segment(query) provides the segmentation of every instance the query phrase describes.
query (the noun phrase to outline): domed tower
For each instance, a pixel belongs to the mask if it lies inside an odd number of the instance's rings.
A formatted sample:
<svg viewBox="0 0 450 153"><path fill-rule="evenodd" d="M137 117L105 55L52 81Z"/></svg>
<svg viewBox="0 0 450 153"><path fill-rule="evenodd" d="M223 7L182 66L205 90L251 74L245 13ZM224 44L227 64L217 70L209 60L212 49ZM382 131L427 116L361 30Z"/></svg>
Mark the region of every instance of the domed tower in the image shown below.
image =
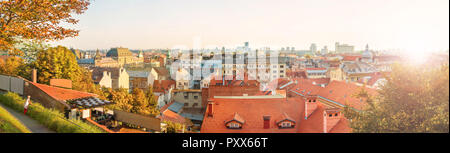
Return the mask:
<svg viewBox="0 0 450 153"><path fill-rule="evenodd" d="M97 66L101 63L99 62L103 59L102 58L100 54L100 51L97 49L94 59L94 65Z"/></svg>
<svg viewBox="0 0 450 153"><path fill-rule="evenodd" d="M101 58L102 58L98 49L97 48L96 53L94 59L97 60L101 60Z"/></svg>
<svg viewBox="0 0 450 153"><path fill-rule="evenodd" d="M143 58L144 57L143 52L142 50L141 50L138 55L138 58Z"/></svg>

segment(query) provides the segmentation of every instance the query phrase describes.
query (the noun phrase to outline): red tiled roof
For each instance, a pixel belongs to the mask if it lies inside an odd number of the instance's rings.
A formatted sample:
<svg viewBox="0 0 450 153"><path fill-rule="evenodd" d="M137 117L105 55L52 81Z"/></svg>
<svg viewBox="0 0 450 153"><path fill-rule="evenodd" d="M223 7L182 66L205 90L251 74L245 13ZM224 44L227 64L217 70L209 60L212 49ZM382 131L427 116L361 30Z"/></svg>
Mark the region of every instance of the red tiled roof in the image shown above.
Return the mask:
<svg viewBox="0 0 450 153"><path fill-rule="evenodd" d="M168 76L169 75L169 71L165 68L161 67L155 67L154 70L159 74L157 75L164 76Z"/></svg>
<svg viewBox="0 0 450 153"><path fill-rule="evenodd" d="M172 80L154 80L153 87L153 91L156 92L164 92L165 94L166 90L167 90L173 85L175 86L176 85L176 81Z"/></svg>
<svg viewBox="0 0 450 153"><path fill-rule="evenodd" d="M160 112L162 112L162 115L158 117L159 119L160 117L161 121L168 121L176 123L185 124L185 118L182 116L168 109L167 108L175 102L169 102L171 103L164 105L165 106L161 107Z"/></svg>
<svg viewBox="0 0 450 153"><path fill-rule="evenodd" d="M84 92L68 89L59 88L37 83L29 82L47 94L51 97L57 100L61 100L62 101L75 99L89 97L97 97L97 95L95 94Z"/></svg>
<svg viewBox="0 0 450 153"><path fill-rule="evenodd" d="M349 105L357 109L362 109L365 104L362 102L366 99L359 100L361 99L355 97L355 96L360 90L364 88L370 95L376 95L377 91L373 89L361 87L353 83L347 83L344 81L333 81L320 91L319 95L330 100L332 100L339 103L343 105Z"/></svg>
<svg viewBox="0 0 450 153"><path fill-rule="evenodd" d="M182 116L168 109L166 109L162 114L162 116L158 117L162 120L160 121L169 121L175 123L185 124L185 118Z"/></svg>
<svg viewBox="0 0 450 153"><path fill-rule="evenodd" d="M211 117L205 114L201 129L201 133L319 133L323 132L323 106L318 106L315 112L306 120L304 118L305 103L303 98L298 97L296 98L289 98L287 102L286 99L213 99L215 104L213 106L213 116ZM228 129L225 125L224 121L230 120L230 116L236 113L245 120L245 122L241 129ZM276 124L280 119L286 118L295 121L297 125L293 128L279 128ZM331 132L350 132L350 128L345 123L347 122L339 122L337 126ZM263 116L270 115L271 117L270 124L270 128L266 129L263 128L264 124ZM346 120L345 118L340 120Z"/></svg>
<svg viewBox="0 0 450 153"><path fill-rule="evenodd" d="M330 83L330 78L309 78L311 79L307 79L309 80L316 83L317 84L326 84Z"/></svg>
<svg viewBox="0 0 450 153"><path fill-rule="evenodd" d="M174 101L173 101L169 103L160 108L160 112L164 112L168 107L174 103Z"/></svg>
<svg viewBox="0 0 450 153"><path fill-rule="evenodd" d="M318 95L319 93L323 88L317 85L314 85L313 82L315 82L311 79L295 79L297 82L297 84L289 89L292 90L303 95Z"/></svg>
<svg viewBox="0 0 450 153"><path fill-rule="evenodd" d="M236 111L233 116L230 120L227 120L227 122L234 121L236 121L242 124L246 123L245 122L245 121Z"/></svg>
<svg viewBox="0 0 450 153"><path fill-rule="evenodd" d="M306 68L307 72L309 70L326 70L326 68Z"/></svg>
<svg viewBox="0 0 450 153"><path fill-rule="evenodd" d="M363 82L366 80L362 79L358 80L358 83L366 84L367 85L372 86L380 79L384 78L385 75L380 73L373 73L369 76L372 77L368 80L366 81L368 82Z"/></svg>
<svg viewBox="0 0 450 153"><path fill-rule="evenodd" d="M72 81L67 79L50 79L50 85L53 86L61 87L66 88L72 88Z"/></svg>
<svg viewBox="0 0 450 153"><path fill-rule="evenodd" d="M355 61L360 58L362 57L359 55L348 55L343 57L343 61Z"/></svg>

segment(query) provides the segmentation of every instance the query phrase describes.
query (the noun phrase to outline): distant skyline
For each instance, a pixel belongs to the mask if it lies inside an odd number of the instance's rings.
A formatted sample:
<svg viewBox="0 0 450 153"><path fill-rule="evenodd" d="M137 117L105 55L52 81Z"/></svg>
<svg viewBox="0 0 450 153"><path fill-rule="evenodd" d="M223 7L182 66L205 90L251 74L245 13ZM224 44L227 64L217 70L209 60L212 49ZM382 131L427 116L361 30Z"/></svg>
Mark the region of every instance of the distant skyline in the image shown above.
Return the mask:
<svg viewBox="0 0 450 153"><path fill-rule="evenodd" d="M309 49L310 43L316 43L319 50L325 45L332 51L336 42L354 45L356 50L363 50L367 43L374 50L400 49L415 52L449 50L449 0L307 0L285 0L281 1L269 0L188 0L135 0L131 1L115 0L94 0L85 13L76 17L81 20L74 28L81 30L78 37L65 39L50 44L83 49L104 49L120 46L135 49L170 48L181 45L191 48L195 39L200 39L202 48L242 46L245 41L250 42L250 47L255 48L265 47L278 48L290 46L299 49Z"/></svg>

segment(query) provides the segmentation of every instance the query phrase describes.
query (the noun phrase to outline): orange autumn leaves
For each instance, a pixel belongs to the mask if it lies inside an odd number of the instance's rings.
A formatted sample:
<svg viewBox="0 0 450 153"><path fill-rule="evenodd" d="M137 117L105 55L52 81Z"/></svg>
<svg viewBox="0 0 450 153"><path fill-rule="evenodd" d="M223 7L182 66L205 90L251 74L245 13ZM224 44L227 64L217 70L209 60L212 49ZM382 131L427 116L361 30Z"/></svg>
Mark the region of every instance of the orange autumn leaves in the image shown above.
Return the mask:
<svg viewBox="0 0 450 153"><path fill-rule="evenodd" d="M64 38L78 36L79 31L75 29L72 29L61 26L62 23L77 24L78 20L71 15L84 13L90 3L90 0L7 0L5 1L0 1L0 50L8 50L12 51L12 54L19 55L20 53L19 49L14 49L14 44L18 43L22 39L29 39L45 41L52 40L60 40Z"/></svg>

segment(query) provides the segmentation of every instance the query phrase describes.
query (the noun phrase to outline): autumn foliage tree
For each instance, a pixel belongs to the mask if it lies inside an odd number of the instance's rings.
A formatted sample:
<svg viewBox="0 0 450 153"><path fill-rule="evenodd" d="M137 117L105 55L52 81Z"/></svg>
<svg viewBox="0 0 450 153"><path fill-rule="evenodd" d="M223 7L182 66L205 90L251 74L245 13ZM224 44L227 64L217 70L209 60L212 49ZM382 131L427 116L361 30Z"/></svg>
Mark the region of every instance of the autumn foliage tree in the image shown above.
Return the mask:
<svg viewBox="0 0 450 153"><path fill-rule="evenodd" d="M46 41L53 40L60 40L64 38L77 36L79 31L74 29L63 27L64 24L77 24L78 20L73 17L74 14L81 14L85 12L91 0L2 0L0 3L0 50L11 50L11 53L16 55L20 54L19 49L14 48L14 44L18 43L22 39L29 39Z"/></svg>
<svg viewBox="0 0 450 153"><path fill-rule="evenodd" d="M66 48L61 46L53 47L46 50L42 51L38 53L37 58L33 65L34 68L36 68L39 74L37 80L41 83L48 84L50 81L50 79L68 79L74 82L81 80L80 78L84 75L82 71L78 65L74 54L70 50Z"/></svg>
<svg viewBox="0 0 450 153"><path fill-rule="evenodd" d="M138 88L134 88L130 94L127 89L117 89L113 90L109 88L110 89L102 90L104 91L107 99L116 103L115 105L111 106L112 109L116 109L121 110L132 113L151 116L155 117L159 115L159 110L158 112L155 96L154 97L152 90L144 91L143 90Z"/></svg>
<svg viewBox="0 0 450 153"><path fill-rule="evenodd" d="M449 68L447 64L439 68L435 67L423 66L394 65L391 75L387 78L387 82L380 88L378 97L372 97L364 91L359 92L357 97L367 98L367 104L365 109L359 112L346 108L344 112L346 117L351 119L351 125L353 132L374 133L449 133Z"/></svg>

